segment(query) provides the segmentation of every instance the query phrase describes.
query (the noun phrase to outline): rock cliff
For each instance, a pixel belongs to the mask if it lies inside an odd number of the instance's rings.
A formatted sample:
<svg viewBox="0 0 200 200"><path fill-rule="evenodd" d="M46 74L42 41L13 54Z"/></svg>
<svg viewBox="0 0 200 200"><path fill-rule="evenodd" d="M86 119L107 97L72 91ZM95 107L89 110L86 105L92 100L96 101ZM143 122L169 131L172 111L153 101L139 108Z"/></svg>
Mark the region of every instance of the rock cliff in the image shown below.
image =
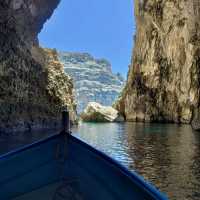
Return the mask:
<svg viewBox="0 0 200 200"><path fill-rule="evenodd" d="M103 59L96 59L87 53L80 53L60 52L59 55L60 60L64 65L65 72L73 78L76 91L77 109L78 113L81 113L86 107L89 102L97 102L105 106L111 106L115 100L116 100L124 85L124 81L123 77L119 74L112 74L111 64L107 60Z"/></svg>
<svg viewBox="0 0 200 200"><path fill-rule="evenodd" d="M116 106L118 110L125 115L127 120L132 121L164 121L173 122L190 123L192 119L198 119L199 112L200 98L199 90L200 88L200 1L196 0L135 0L135 12L137 28L135 39L135 46L133 52L132 63L129 70L128 79L126 86L121 97Z"/></svg>
<svg viewBox="0 0 200 200"><path fill-rule="evenodd" d="M62 107L68 105L73 116L75 116L75 107L73 99L73 87L71 79L65 75L63 67L59 62L55 51L39 49L37 36L46 20L50 17L53 11L59 3L59 0L0 0L0 132L24 130L30 130L38 128L59 126L60 118L60 112Z"/></svg>

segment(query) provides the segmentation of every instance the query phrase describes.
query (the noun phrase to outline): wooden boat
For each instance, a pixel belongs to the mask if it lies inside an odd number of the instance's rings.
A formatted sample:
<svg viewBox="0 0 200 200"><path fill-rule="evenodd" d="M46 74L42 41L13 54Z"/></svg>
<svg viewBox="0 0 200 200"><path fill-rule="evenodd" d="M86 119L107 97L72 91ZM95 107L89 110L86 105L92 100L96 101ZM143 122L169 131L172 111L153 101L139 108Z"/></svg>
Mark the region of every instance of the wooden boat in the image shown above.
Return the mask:
<svg viewBox="0 0 200 200"><path fill-rule="evenodd" d="M76 138L68 134L64 131L63 133L48 137L47 139L42 140L1 156L0 159L0 199L3 200L166 200L167 198L153 187L136 174L130 172L121 165L103 153L95 149Z"/></svg>

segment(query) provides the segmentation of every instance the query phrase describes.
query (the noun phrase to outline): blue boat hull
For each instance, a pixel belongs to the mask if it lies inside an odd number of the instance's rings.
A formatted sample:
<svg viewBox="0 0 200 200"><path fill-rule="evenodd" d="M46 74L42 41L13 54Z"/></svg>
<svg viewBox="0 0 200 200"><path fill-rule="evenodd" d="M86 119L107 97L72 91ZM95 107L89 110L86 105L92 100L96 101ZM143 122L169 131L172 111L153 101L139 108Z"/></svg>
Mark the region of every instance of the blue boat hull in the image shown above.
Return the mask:
<svg viewBox="0 0 200 200"><path fill-rule="evenodd" d="M39 200L51 199L53 200L65 199L76 200L80 199L87 200L123 200L165 200L167 198L154 188L141 179L137 174L131 173L118 163L107 156L72 136L56 135L36 143L27 146L23 148L0 157L0 199L5 200L30 200L34 199Z"/></svg>

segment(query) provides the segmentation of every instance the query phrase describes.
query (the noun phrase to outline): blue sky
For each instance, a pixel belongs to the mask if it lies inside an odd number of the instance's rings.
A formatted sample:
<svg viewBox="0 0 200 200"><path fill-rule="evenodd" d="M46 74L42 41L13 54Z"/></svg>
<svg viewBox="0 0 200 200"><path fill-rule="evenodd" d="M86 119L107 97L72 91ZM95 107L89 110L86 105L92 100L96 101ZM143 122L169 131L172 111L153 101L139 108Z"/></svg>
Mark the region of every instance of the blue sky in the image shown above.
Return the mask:
<svg viewBox="0 0 200 200"><path fill-rule="evenodd" d="M133 42L133 36L135 28L133 16L133 0L62 0L60 4L49 21L45 24L43 29L39 36L40 45L44 47L55 48L59 50L81 52L87 52L98 58L104 58L110 61L114 72L120 72L125 78L127 73L130 61Z"/></svg>

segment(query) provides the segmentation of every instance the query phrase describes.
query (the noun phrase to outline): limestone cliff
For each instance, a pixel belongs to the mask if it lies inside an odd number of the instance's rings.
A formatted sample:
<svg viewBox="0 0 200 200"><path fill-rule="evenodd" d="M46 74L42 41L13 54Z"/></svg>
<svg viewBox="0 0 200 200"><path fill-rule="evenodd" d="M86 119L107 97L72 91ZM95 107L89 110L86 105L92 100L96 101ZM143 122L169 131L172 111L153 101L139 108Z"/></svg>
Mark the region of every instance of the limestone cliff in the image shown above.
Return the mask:
<svg viewBox="0 0 200 200"><path fill-rule="evenodd" d="M132 121L166 121L186 123L190 123L193 117L197 118L200 101L199 89L200 87L200 1L196 0L135 0L135 12L137 28L137 32L135 38L135 46L133 52L132 63L129 70L128 79L126 86L120 99L116 107L125 115L127 120ZM197 113L194 117L192 113Z"/></svg>
<svg viewBox="0 0 200 200"><path fill-rule="evenodd" d="M60 119L60 112L62 107L68 105L74 117L75 109L73 98L73 86L70 78L64 74L64 70L62 65L59 62L55 51L39 49L37 36L46 20L50 17L53 11L59 3L59 0L0 0L0 131L28 130L37 128L48 127L55 127L59 125Z"/></svg>
<svg viewBox="0 0 200 200"><path fill-rule="evenodd" d="M77 112L80 113L85 109L89 102L97 102L105 106L111 106L117 98L121 92L124 85L124 81L123 77L119 73L115 75L112 71L111 64L107 60L103 59L96 59L91 55L87 53L79 53L63 52L59 52L59 59L64 65L65 72L70 75L73 79L75 87L76 94L77 108Z"/></svg>

